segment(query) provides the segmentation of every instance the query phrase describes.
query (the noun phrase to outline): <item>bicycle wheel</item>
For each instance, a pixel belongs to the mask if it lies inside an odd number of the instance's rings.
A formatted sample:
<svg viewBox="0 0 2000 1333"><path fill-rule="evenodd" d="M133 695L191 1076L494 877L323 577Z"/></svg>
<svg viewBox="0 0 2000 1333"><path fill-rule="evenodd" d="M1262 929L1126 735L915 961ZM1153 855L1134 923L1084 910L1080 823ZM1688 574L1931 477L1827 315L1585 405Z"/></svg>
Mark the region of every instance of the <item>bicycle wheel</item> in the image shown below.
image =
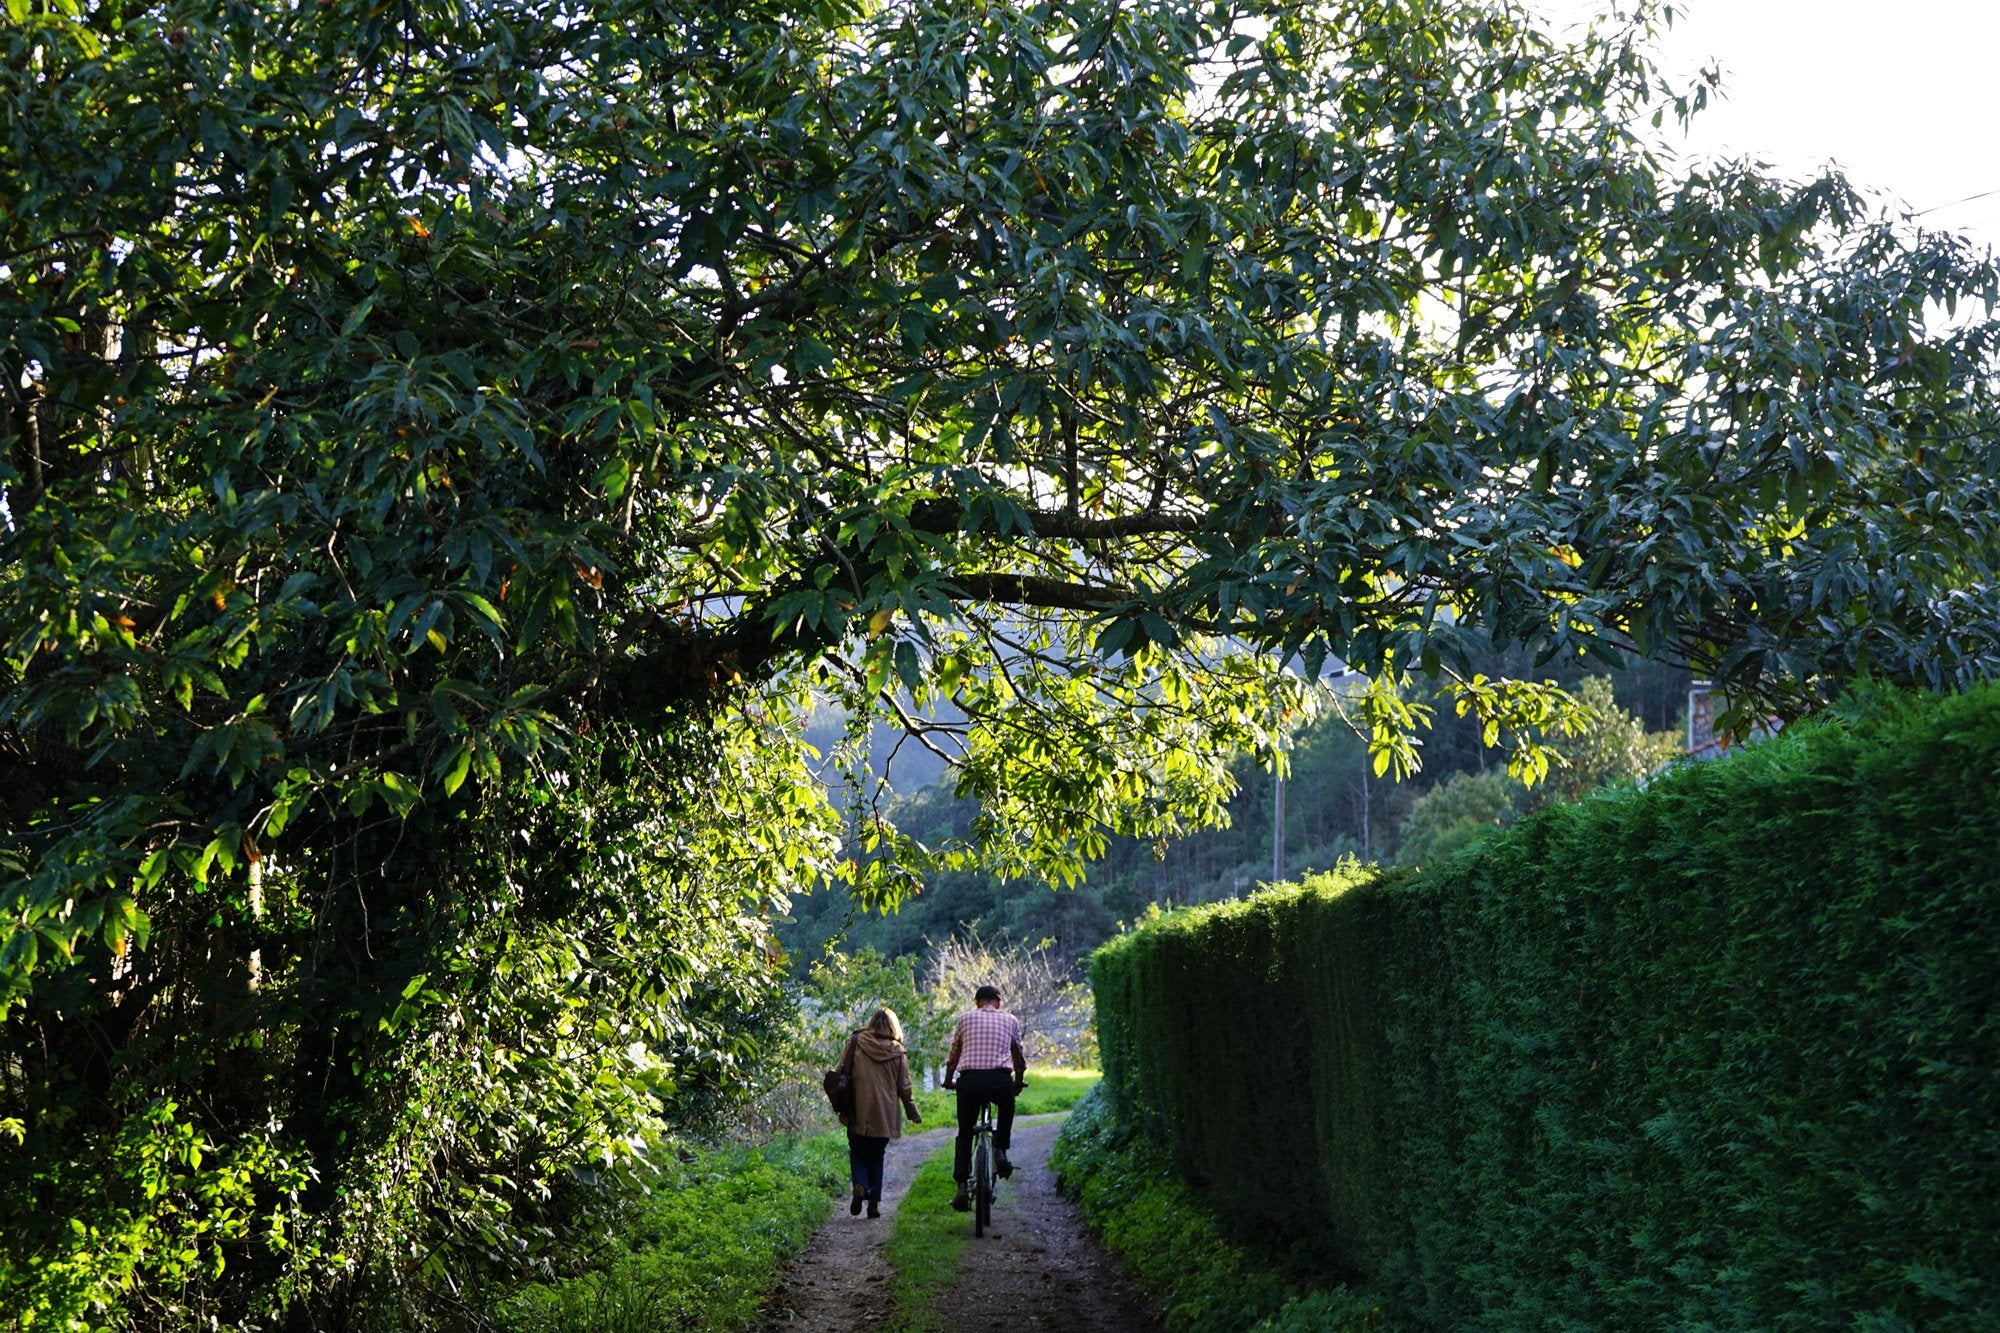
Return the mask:
<svg viewBox="0 0 2000 1333"><path fill-rule="evenodd" d="M991 1220L991 1208L993 1196L993 1178L991 1157L987 1140L983 1136L975 1147L974 1176L974 1199L975 1237L982 1237Z"/></svg>

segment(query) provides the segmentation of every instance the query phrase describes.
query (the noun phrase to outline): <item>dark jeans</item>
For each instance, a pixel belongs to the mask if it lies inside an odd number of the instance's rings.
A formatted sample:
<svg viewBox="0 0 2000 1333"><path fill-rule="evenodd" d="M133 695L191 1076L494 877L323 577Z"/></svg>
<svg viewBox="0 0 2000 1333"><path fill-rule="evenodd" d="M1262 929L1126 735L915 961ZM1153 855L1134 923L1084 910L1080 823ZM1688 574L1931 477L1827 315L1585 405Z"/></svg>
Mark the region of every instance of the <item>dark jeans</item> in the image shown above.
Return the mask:
<svg viewBox="0 0 2000 1333"><path fill-rule="evenodd" d="M997 1108L994 1142L996 1148L1003 1156L1011 1144L1011 1129L1015 1113L1014 1075L1011 1069L963 1070L957 1074L957 1111L958 1131L955 1147L953 1179L962 1184L970 1178L973 1131L984 1105L991 1101Z"/></svg>
<svg viewBox="0 0 2000 1333"><path fill-rule="evenodd" d="M885 1154L889 1139L885 1137L855 1135L850 1131L848 1135L851 1178L853 1184L861 1189L865 1200L879 1204L882 1194Z"/></svg>

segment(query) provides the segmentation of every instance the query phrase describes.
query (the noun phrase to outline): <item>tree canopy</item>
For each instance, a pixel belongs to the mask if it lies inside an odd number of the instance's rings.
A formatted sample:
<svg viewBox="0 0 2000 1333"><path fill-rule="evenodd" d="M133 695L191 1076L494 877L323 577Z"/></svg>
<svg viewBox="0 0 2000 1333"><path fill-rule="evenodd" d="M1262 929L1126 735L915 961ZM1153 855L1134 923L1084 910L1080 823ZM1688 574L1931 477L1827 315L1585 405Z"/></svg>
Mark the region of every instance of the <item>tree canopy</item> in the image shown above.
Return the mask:
<svg viewBox="0 0 2000 1333"><path fill-rule="evenodd" d="M0 27L0 752L9 775L0 856L0 1126L21 1142L0 1163L0 1296L60 1316L349 1324L392 1298L444 1309L467 1277L535 1263L576 1203L575 1167L626 1156L658 1093L742 1056L723 1017L755 987L785 894L829 874L885 904L933 854L866 818L844 844L799 735L815 691L946 751L982 812L971 842L1002 869L1072 877L1112 832L1162 837L1220 812L1230 755L1269 746L1330 662L1368 673L1362 716L1383 763L1409 759L1423 719L1401 688L1412 671L1481 720L1530 772L1571 707L1559 690L1467 669L1490 647L1681 660L1721 681L1747 714L1803 711L1857 674L1949 687L1995 667L1994 268L1954 237L1917 232L1835 177L1793 185L1741 165L1676 164L1643 134L1701 100L1662 86L1644 52L1654 9L1560 40L1509 3L1426 0L735 3L20 0Z"/></svg>

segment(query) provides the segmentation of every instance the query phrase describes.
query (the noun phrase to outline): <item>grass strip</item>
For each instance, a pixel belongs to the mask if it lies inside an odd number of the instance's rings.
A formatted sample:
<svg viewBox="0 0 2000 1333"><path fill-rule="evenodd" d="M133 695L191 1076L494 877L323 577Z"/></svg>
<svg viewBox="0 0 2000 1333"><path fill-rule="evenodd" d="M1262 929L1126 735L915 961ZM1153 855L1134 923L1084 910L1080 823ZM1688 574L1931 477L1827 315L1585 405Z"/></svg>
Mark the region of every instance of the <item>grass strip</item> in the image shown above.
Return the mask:
<svg viewBox="0 0 2000 1333"><path fill-rule="evenodd" d="M898 1207L885 1255L894 1271L892 1333L935 1333L945 1327L936 1302L955 1280L963 1252L971 1237L971 1215L952 1210L949 1202L956 1189L951 1176L953 1146L949 1140L917 1169L908 1192ZM1097 1085L1101 1076L1098 1070L1030 1069L1027 1086L1016 1104L1017 1123L1025 1117L1065 1112ZM955 1123L955 1094L939 1090L919 1095L926 1123L948 1128ZM1009 1192L1000 1191L995 1212L1005 1213Z"/></svg>
<svg viewBox="0 0 2000 1333"><path fill-rule="evenodd" d="M920 1165L898 1209L884 1253L894 1272L891 1291L894 1307L889 1333L938 1333L944 1326L936 1307L939 1297L955 1280L964 1249L970 1240L970 1217L949 1207L955 1188L951 1175L952 1147L949 1142Z"/></svg>

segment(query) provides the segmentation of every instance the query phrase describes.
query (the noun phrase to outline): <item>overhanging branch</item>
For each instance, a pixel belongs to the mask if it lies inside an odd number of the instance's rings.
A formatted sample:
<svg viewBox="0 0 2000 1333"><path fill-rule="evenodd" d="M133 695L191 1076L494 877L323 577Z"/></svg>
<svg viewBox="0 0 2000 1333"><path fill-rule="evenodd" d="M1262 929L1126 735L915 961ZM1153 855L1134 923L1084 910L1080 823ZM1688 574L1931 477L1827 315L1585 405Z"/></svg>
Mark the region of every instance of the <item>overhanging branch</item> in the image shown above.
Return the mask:
<svg viewBox="0 0 2000 1333"><path fill-rule="evenodd" d="M1049 510L1024 510L1033 538L1076 541L1111 540L1150 535L1193 535L1205 530L1206 516L1193 513L1169 513L1150 509L1140 512L1100 518ZM924 500L912 508L909 520L911 528L931 534L948 534L963 531L963 508L956 500Z"/></svg>
<svg viewBox="0 0 2000 1333"><path fill-rule="evenodd" d="M945 591L962 593L962 600L980 601L1041 608L1087 611L1105 611L1142 599L1142 591L1127 585L1081 584L1036 575L989 573L963 573L952 576Z"/></svg>

